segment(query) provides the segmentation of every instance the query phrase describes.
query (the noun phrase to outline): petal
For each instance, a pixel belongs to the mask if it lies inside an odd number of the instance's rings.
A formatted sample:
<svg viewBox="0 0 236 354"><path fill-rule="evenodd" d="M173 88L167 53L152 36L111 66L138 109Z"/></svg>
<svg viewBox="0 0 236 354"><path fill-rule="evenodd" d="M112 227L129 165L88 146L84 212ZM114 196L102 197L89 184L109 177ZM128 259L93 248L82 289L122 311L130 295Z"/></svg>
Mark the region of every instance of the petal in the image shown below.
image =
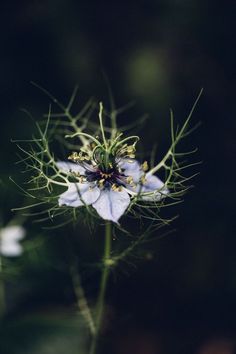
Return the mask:
<svg viewBox="0 0 236 354"><path fill-rule="evenodd" d="M59 170L63 172L69 173L70 172L76 172L82 174L84 174L85 170L81 165L69 162L63 161L57 161L56 164Z"/></svg>
<svg viewBox="0 0 236 354"><path fill-rule="evenodd" d="M105 189L106 190L102 190L100 196L94 204L93 202L93 207L95 208L97 212L103 219L112 221L117 223L120 217L122 216L129 205L130 201L130 198L127 192L123 189L120 191L116 191Z"/></svg>
<svg viewBox="0 0 236 354"><path fill-rule="evenodd" d="M127 159L123 159L119 162L119 166L123 171L124 169L124 173L126 176L130 176L134 178L133 179L134 183L138 183L140 179L144 173L138 161L136 160Z"/></svg>
<svg viewBox="0 0 236 354"><path fill-rule="evenodd" d="M164 184L157 176L153 175L147 175L146 178L144 185L144 190L147 191L152 191L154 190L163 188Z"/></svg>
<svg viewBox="0 0 236 354"><path fill-rule="evenodd" d="M8 243L2 242L1 245L0 252L3 256L7 256L11 257L18 256L22 254L23 250L22 246L16 242L11 242L13 243L7 242Z"/></svg>
<svg viewBox="0 0 236 354"><path fill-rule="evenodd" d="M162 199L164 195L165 195L169 192L167 188L163 182L156 176L152 175L147 175L146 178L145 183L142 185L141 190L142 193L149 192L153 192L153 194L147 195L142 195L141 198L142 200L151 201L158 201Z"/></svg>
<svg viewBox="0 0 236 354"><path fill-rule="evenodd" d="M25 229L21 226L17 225L14 225L6 227L0 231L0 253L5 256L17 256L21 254L22 252L22 246L17 242L26 236L25 235Z"/></svg>
<svg viewBox="0 0 236 354"><path fill-rule="evenodd" d="M140 164L137 160L133 159L121 159L119 163L119 167L126 170L133 170L139 168L140 170Z"/></svg>
<svg viewBox="0 0 236 354"><path fill-rule="evenodd" d="M60 195L59 200L59 206L65 205L73 207L77 207L82 206L85 204L89 205L95 202L98 198L100 194L100 189L93 184L91 183L69 183L69 185L68 190Z"/></svg>
<svg viewBox="0 0 236 354"><path fill-rule="evenodd" d="M25 230L22 226L18 225L11 225L13 226L8 226L2 229L0 233L0 235L2 242L9 241L15 241L23 239L25 236Z"/></svg>

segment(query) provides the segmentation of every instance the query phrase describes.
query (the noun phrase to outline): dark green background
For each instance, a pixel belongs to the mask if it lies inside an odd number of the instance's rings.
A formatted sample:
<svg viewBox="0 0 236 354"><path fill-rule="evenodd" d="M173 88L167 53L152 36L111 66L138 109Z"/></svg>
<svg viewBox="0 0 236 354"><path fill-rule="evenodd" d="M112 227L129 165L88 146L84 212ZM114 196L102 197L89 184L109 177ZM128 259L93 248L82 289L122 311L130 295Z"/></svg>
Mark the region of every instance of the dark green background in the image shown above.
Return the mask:
<svg viewBox="0 0 236 354"><path fill-rule="evenodd" d="M124 264L111 282L108 297L110 320L104 343L106 353L196 353L203 342L213 337L229 337L234 339L236 327L235 320L236 295L235 224L235 158L236 154L235 129L235 38L234 28L236 7L234 1L225 2L188 0L155 0L118 2L106 1L67 1L63 0L25 1L1 1L0 37L1 41L0 72L1 128L1 194L2 218L6 223L10 217L10 209L21 203L21 197L14 186L8 182L8 175L20 180L19 169L14 164L17 158L15 145L9 142L11 138L25 138L31 136L32 124L19 109L27 108L35 118L40 118L42 112L47 111L49 101L29 83L34 81L46 88L61 100L66 102L75 84L79 83L81 102L93 95L100 99L107 99L107 88L102 72L108 76L118 107L134 99L137 105L122 118L122 123L134 120L147 111L151 116L141 134L145 149L150 149L153 143L157 142L160 156L169 145L169 108L174 109L176 122L183 122L201 88L205 90L192 119L193 126L200 121L203 125L183 144L187 150L198 145L199 149L195 159L204 162L197 169L201 173L194 181L195 188L185 197L185 203L168 212L181 215L173 226L178 231L159 240L155 245L155 260L139 263L136 270L128 266L128 276ZM11 268L23 270L8 283L9 313L2 327L2 354L21 353L64 353L63 344L49 344L50 349L34 349L39 338L47 344L48 331L67 346L69 353L76 353L77 340L75 328L62 336L56 325L67 323L63 316L72 308L74 299L69 278L63 266L68 256L64 250L65 239L71 234L77 243L76 232L64 229L42 236L41 225L33 225L28 221L28 234L32 243L22 260L11 263ZM79 229L87 253L94 252L102 236L100 228L95 236L88 235L86 229ZM93 298L97 286L96 277L90 277L86 283ZM140 338L145 342L154 342L155 349L141 349ZM33 245L34 239L44 244L35 249ZM133 347L138 344L140 352Z"/></svg>

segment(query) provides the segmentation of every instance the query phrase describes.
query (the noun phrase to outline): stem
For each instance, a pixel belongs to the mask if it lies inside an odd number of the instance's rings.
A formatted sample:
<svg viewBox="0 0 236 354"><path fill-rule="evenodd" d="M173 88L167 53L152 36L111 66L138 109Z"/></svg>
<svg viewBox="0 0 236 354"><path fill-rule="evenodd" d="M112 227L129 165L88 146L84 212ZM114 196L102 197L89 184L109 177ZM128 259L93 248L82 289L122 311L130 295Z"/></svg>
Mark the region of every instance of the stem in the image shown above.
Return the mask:
<svg viewBox="0 0 236 354"><path fill-rule="evenodd" d="M6 308L5 299L5 288L4 281L2 275L3 266L2 262L2 258L0 255L0 319L2 319L5 313Z"/></svg>
<svg viewBox="0 0 236 354"><path fill-rule="evenodd" d="M74 289L74 292L76 296L78 308L86 323L92 335L95 335L95 326L93 318L85 295L84 290L81 284L81 279L79 274L75 266L72 266L70 270L71 274L72 281Z"/></svg>
<svg viewBox="0 0 236 354"><path fill-rule="evenodd" d="M77 136L83 136L87 137L92 140L99 146L101 146L100 142L96 138L89 134L81 132L77 132L77 133L66 135L65 134L65 138L73 138Z"/></svg>
<svg viewBox="0 0 236 354"><path fill-rule="evenodd" d="M102 102L100 102L99 107L100 107L99 112L99 117L100 127L102 135L102 137L106 151L107 149L107 143L104 131L103 122L102 120L103 106Z"/></svg>
<svg viewBox="0 0 236 354"><path fill-rule="evenodd" d="M110 267L107 261L109 260L111 251L111 232L112 230L110 221L106 223L105 234L104 252L103 261L103 269L101 277L100 287L96 308L96 315L95 322L96 332L94 337L93 338L91 347L90 354L96 354L97 344L101 329L101 327L104 311L104 306L105 294L107 285L107 281L109 276L110 271Z"/></svg>

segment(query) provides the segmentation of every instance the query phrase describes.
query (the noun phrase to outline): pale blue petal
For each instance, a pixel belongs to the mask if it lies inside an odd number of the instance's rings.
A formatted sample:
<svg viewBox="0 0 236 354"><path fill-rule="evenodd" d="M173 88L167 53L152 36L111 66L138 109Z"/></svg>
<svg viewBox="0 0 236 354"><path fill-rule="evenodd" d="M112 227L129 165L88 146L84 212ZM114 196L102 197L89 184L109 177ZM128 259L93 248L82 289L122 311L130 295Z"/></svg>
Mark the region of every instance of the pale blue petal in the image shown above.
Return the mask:
<svg viewBox="0 0 236 354"><path fill-rule="evenodd" d="M85 170L83 167L78 164L73 163L65 161L57 161L56 164L59 170L63 172L69 173L70 172L75 172L80 174L84 174Z"/></svg>
<svg viewBox="0 0 236 354"><path fill-rule="evenodd" d="M127 170L131 170L140 169L140 164L137 160L133 159L121 159L119 163L119 167L121 167L123 169Z"/></svg>
<svg viewBox="0 0 236 354"><path fill-rule="evenodd" d="M158 201L162 199L168 192L168 190L164 183L156 176L152 175L147 175L144 183L142 186L141 192L143 193L146 192L153 192L153 194L151 195L142 195L142 200L151 201Z"/></svg>
<svg viewBox="0 0 236 354"><path fill-rule="evenodd" d="M146 191L151 191L163 188L164 184L157 176L153 175L146 175L145 179L144 188L143 190Z"/></svg>
<svg viewBox="0 0 236 354"><path fill-rule="evenodd" d="M85 204L90 205L96 201L100 194L100 189L92 184L93 183L69 183L69 185L68 190L60 195L59 200L59 206L65 205L73 207L77 207L82 206Z"/></svg>
<svg viewBox="0 0 236 354"><path fill-rule="evenodd" d="M127 192L123 189L120 191L106 190L102 190L100 196L95 203L91 204L96 210L99 215L105 220L109 220L114 222L117 223L119 219L124 213L129 205L130 201L130 198Z"/></svg>
<svg viewBox="0 0 236 354"><path fill-rule="evenodd" d="M141 167L141 166L137 160L126 159L122 159L119 163L119 167L122 169L125 176L131 176L133 179L134 183L138 183L140 179L143 175L144 173Z"/></svg>

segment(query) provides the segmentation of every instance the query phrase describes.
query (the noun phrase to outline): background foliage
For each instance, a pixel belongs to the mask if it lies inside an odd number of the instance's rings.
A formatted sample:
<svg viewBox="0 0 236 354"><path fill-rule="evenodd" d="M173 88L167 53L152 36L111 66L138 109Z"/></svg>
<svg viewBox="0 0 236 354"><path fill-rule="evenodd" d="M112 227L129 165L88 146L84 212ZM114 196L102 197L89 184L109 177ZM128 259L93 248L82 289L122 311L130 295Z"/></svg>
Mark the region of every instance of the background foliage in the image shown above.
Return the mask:
<svg viewBox="0 0 236 354"><path fill-rule="evenodd" d="M142 130L143 148L148 150L157 142L157 159L169 145L169 108L174 109L176 121L182 123L186 117L200 88L204 87L204 92L193 118L193 125L201 120L202 126L184 142L186 149L199 146L196 159L203 161L199 168L200 174L194 181L195 187L185 198L184 203L171 209L171 213L181 215L173 224L176 232L160 239L151 248L154 257L147 256L134 271L133 265L123 265L111 281L108 297L107 333L104 350L109 353L197 353L204 342L216 337L234 338L235 332L236 282L235 239L234 162L236 153L234 108L235 86L234 70L235 56L233 25L235 21L235 5L232 0L225 4L212 1L156 0L117 2L104 1L100 2L71 0L17 1L2 2L1 21L1 55L0 59L1 85L1 218L5 224L12 216L10 209L22 204L22 197L7 177L23 180L16 165L16 146L10 142L11 138L28 138L32 134L33 124L19 108L27 108L37 120L48 110L48 99L30 84L31 80L46 88L62 101L67 101L76 82L80 88L78 106L91 96L107 101L108 94L103 71L108 75L118 107L134 99L137 104L123 116L121 123L129 123L148 111L150 117ZM27 221L28 238L25 255L21 259L11 262L11 276L7 286L9 314L1 331L2 353L63 353L70 345L73 354L81 344L73 309L74 297L67 271L68 254L64 245L69 239L84 260L96 257L102 234L99 228L95 234L89 234L85 227L69 228L44 232L41 225ZM86 276L85 282L92 297L97 287L92 269Z"/></svg>

